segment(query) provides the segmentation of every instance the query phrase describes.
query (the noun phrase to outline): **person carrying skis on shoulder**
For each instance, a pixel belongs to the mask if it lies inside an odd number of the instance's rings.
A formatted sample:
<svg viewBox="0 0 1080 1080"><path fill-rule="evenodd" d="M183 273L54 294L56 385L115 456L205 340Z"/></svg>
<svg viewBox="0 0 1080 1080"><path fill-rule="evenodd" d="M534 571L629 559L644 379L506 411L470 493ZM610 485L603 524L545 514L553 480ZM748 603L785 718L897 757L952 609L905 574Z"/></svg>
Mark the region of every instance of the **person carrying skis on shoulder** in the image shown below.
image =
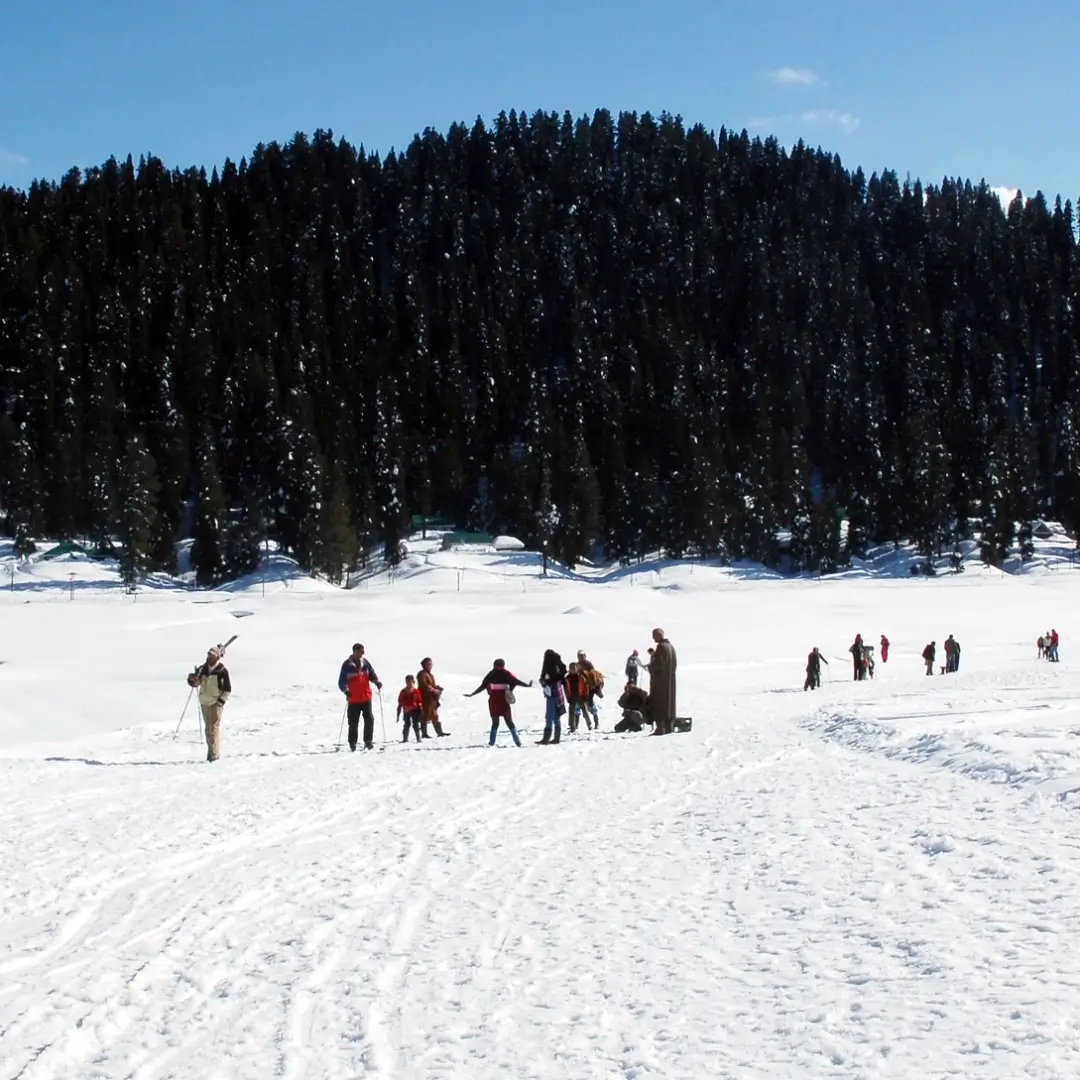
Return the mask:
<svg viewBox="0 0 1080 1080"><path fill-rule="evenodd" d="M804 691L821 688L821 673L820 666L822 662L828 664L827 659L819 652L819 647L815 646L808 656L806 668L806 679L804 685Z"/></svg>
<svg viewBox="0 0 1080 1080"><path fill-rule="evenodd" d="M890 643L886 635L882 634L880 638L881 659L883 663L886 663L888 659L888 654Z"/></svg>
<svg viewBox="0 0 1080 1080"><path fill-rule="evenodd" d="M417 676L417 684L423 700L423 708L421 720L423 738L429 738L427 727L430 722L438 737L448 736L450 732L445 732L442 728L438 713L443 688L437 684L432 671L433 660L429 657L425 657L421 662L421 669Z"/></svg>
<svg viewBox="0 0 1080 1080"><path fill-rule="evenodd" d="M347 698L348 740L350 751L356 751L358 742L360 717L364 719L363 740L365 749L374 749L374 718L372 710L372 683L381 691L382 684L370 662L364 656L365 650L362 644L354 643L351 654L342 664L339 675L338 688Z"/></svg>
<svg viewBox="0 0 1080 1080"><path fill-rule="evenodd" d="M410 729L415 733L417 742L421 742L421 726L422 698L420 690L415 686L415 679L413 675L409 674L404 677L406 685L399 693L396 714L396 719L400 722L404 717L402 742L409 742Z"/></svg>
<svg viewBox="0 0 1080 1080"><path fill-rule="evenodd" d="M641 665L639 657L639 650L635 648L632 653L627 659L625 669L627 687L634 687L638 686Z"/></svg>
<svg viewBox="0 0 1080 1080"><path fill-rule="evenodd" d="M472 697L486 690L488 694L488 704L491 723L489 746L495 746L500 719L504 720L516 745L521 746L520 738L513 721L511 707L513 703L512 690L516 687L532 687L532 681L525 683L508 670L503 659L498 658L493 661L492 669L486 674L477 688L463 696Z"/></svg>
<svg viewBox="0 0 1080 1080"><path fill-rule="evenodd" d="M561 739L561 718L567 711L564 687L564 681L567 676L567 669L559 654L550 648L544 653L539 681L545 698L545 724L543 736L538 745L560 744Z"/></svg>
<svg viewBox="0 0 1080 1080"><path fill-rule="evenodd" d="M208 762L218 761L220 752L220 729L223 709L232 691L230 675L221 659L222 649L215 645L208 650L205 662L188 675L187 680L189 687L198 688L198 700L204 723Z"/></svg>

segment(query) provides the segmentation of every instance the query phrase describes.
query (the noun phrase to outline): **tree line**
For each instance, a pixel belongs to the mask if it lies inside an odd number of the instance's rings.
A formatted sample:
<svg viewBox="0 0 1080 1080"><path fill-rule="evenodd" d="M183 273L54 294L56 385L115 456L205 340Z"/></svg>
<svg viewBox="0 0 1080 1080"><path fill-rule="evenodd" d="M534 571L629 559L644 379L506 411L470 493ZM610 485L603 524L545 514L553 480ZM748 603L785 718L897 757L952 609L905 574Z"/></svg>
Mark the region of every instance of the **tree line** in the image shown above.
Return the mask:
<svg viewBox="0 0 1080 1080"><path fill-rule="evenodd" d="M975 536L988 562L1000 563L1037 515L1080 526L1080 269L1072 204L1019 197L1006 209L988 185L946 178L938 187L849 169L824 150L685 125L679 117L596 112L592 117L510 114L418 135L403 152L376 156L322 131L256 147L250 157L212 171L169 169L155 157L117 161L22 190L0 188L0 512L22 551L35 536L83 538L120 551L128 579L173 565L175 540L192 535L198 580L208 583L252 568L266 539L334 581L375 545L393 559L414 515L442 515L471 530L511 533L569 565L599 550L623 561L651 551L744 558L829 570L873 542L912 539L927 556Z"/></svg>

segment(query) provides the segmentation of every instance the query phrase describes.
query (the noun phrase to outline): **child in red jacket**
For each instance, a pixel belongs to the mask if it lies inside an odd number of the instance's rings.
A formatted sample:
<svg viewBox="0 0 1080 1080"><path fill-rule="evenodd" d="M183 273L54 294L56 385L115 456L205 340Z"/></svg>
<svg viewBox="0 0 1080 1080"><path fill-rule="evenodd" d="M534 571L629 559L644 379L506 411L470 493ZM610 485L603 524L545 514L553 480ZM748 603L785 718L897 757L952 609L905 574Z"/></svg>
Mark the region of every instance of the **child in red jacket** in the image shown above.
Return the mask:
<svg viewBox="0 0 1080 1080"><path fill-rule="evenodd" d="M400 721L404 715L402 742L409 742L410 727L415 734L417 743L421 740L422 697L420 689L416 686L414 676L410 674L405 677L406 685L399 693L396 717Z"/></svg>

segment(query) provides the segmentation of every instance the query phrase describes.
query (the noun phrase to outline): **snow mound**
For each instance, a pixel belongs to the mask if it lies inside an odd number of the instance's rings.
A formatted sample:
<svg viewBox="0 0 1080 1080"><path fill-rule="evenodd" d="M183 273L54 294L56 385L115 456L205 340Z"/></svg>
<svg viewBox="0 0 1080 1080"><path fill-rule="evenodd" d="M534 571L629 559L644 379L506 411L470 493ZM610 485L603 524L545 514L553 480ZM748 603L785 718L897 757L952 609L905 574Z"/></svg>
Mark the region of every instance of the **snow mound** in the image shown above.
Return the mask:
<svg viewBox="0 0 1080 1080"><path fill-rule="evenodd" d="M514 537L508 536L496 536L493 540L491 545L496 552L513 551L525 551L525 545L522 541Z"/></svg>
<svg viewBox="0 0 1080 1080"><path fill-rule="evenodd" d="M561 613L565 615L591 615L596 614L594 610L588 607L580 605L574 605Z"/></svg>

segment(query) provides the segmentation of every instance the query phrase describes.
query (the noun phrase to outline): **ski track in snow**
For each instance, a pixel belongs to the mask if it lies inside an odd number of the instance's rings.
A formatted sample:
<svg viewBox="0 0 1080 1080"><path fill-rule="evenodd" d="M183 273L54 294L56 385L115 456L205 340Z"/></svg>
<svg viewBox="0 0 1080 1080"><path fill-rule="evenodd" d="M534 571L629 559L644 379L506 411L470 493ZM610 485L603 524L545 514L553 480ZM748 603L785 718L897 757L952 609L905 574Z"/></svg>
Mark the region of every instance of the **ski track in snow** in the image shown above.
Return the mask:
<svg viewBox="0 0 1080 1080"><path fill-rule="evenodd" d="M535 699L520 696L524 749L487 747L481 706L448 700L444 718L452 738L367 755L334 752L341 699L302 679L280 686L237 652L233 680L250 688L228 705L222 762L206 767L190 713L176 742L173 720L41 747L16 745L0 755L0 1075L18 1080L58 1077L235 1080L250 1078L667 1078L1074 1077L1080 1075L1080 919L1078 681L1065 670L992 649L955 677L921 681L899 654L872 684L847 684L836 660L821 693L776 694L730 633L720 662L687 646L680 694L695 731L663 740L610 734L614 705L606 703L603 733L566 736L560 748L536 748ZM593 632L621 643L621 626ZM567 611L571 588L552 605ZM517 651L539 660L535 642Z"/></svg>

